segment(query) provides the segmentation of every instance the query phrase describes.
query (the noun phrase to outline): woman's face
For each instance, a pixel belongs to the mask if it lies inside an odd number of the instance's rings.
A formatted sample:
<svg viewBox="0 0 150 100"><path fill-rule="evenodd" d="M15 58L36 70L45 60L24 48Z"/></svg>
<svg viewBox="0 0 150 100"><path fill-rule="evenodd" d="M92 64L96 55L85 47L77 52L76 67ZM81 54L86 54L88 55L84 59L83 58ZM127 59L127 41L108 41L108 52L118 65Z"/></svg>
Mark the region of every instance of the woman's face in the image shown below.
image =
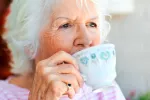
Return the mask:
<svg viewBox="0 0 150 100"><path fill-rule="evenodd" d="M51 56L55 53L59 51L64 51L72 55L73 54L76 52L89 47L97 45L100 43L99 19L98 14L95 7L95 4L89 0L87 0L87 3L88 11L85 4L84 3L82 8L78 7L76 0L61 0L54 6L50 19L50 24L45 27L40 34L40 45L36 59L38 61L45 59Z"/></svg>

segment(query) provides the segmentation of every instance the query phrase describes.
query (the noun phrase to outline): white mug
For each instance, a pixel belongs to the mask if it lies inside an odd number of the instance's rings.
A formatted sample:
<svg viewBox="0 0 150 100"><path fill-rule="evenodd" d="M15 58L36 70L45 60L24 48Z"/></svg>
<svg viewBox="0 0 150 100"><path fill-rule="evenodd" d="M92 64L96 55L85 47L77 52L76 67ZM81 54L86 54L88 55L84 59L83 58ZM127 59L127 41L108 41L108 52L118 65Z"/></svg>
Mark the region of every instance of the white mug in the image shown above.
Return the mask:
<svg viewBox="0 0 150 100"><path fill-rule="evenodd" d="M99 89L104 87L108 87L112 85L114 80L115 80L116 76L116 59L115 46L112 44L103 44L96 46L85 49L74 54L73 55L73 56L76 60L78 64L80 72L86 84L90 86L94 90Z"/></svg>

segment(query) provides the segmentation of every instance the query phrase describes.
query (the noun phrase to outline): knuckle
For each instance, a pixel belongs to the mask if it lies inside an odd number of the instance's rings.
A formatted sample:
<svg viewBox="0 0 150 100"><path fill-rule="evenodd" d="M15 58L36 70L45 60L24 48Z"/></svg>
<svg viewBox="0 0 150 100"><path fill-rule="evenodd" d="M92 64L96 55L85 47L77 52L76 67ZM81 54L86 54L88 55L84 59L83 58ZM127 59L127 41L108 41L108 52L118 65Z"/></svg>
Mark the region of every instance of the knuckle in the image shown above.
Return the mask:
<svg viewBox="0 0 150 100"><path fill-rule="evenodd" d="M52 91L53 93L57 93L58 90L56 86L54 81L52 81L51 86Z"/></svg>
<svg viewBox="0 0 150 100"><path fill-rule="evenodd" d="M43 71L44 67L43 69L44 64L44 61L41 61L37 64L36 69L37 73L38 72L42 70Z"/></svg>
<svg viewBox="0 0 150 100"><path fill-rule="evenodd" d="M43 67L39 67L36 69L36 73L39 75L43 75L44 73L44 68Z"/></svg>
<svg viewBox="0 0 150 100"><path fill-rule="evenodd" d="M49 82L47 81L51 79L51 75L43 75L43 77L44 81Z"/></svg>
<svg viewBox="0 0 150 100"><path fill-rule="evenodd" d="M41 61L36 65L39 67L43 66L45 63L44 59L43 61Z"/></svg>
<svg viewBox="0 0 150 100"><path fill-rule="evenodd" d="M58 97L62 96L61 95L61 92L57 84L55 83L57 82L52 81L51 84L51 89L52 93Z"/></svg>
<svg viewBox="0 0 150 100"><path fill-rule="evenodd" d="M63 51L59 51L60 56L61 55L65 55L65 52Z"/></svg>
<svg viewBox="0 0 150 100"><path fill-rule="evenodd" d="M50 83L54 78L55 76L51 74L49 75L44 75L43 78L46 83Z"/></svg>

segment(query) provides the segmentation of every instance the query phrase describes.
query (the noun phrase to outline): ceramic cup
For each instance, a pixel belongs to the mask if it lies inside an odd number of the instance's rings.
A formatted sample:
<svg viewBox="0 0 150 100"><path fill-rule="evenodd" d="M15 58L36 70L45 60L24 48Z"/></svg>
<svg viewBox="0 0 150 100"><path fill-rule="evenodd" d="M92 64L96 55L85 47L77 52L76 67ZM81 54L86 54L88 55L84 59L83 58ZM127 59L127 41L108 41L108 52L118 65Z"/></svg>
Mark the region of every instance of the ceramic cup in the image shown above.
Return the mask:
<svg viewBox="0 0 150 100"><path fill-rule="evenodd" d="M86 84L90 86L94 90L105 87L108 87L112 85L114 80L115 80L116 76L116 59L115 46L112 44L102 44L97 46L96 46L85 49L74 54L73 55L73 56L76 60L78 64L79 68L79 69L84 80Z"/></svg>

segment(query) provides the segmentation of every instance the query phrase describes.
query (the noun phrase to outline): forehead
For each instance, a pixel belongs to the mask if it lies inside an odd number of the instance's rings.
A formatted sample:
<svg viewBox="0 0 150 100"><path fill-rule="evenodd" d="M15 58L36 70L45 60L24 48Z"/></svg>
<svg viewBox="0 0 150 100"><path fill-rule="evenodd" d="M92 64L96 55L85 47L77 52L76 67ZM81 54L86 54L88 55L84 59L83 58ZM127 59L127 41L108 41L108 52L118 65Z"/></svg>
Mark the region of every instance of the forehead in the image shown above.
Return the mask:
<svg viewBox="0 0 150 100"><path fill-rule="evenodd" d="M59 16L63 17L67 17L65 16L70 17L90 17L90 18L97 15L97 11L96 6L91 0L59 0L59 2L55 3L55 5L53 7L52 13L53 17L61 17Z"/></svg>

